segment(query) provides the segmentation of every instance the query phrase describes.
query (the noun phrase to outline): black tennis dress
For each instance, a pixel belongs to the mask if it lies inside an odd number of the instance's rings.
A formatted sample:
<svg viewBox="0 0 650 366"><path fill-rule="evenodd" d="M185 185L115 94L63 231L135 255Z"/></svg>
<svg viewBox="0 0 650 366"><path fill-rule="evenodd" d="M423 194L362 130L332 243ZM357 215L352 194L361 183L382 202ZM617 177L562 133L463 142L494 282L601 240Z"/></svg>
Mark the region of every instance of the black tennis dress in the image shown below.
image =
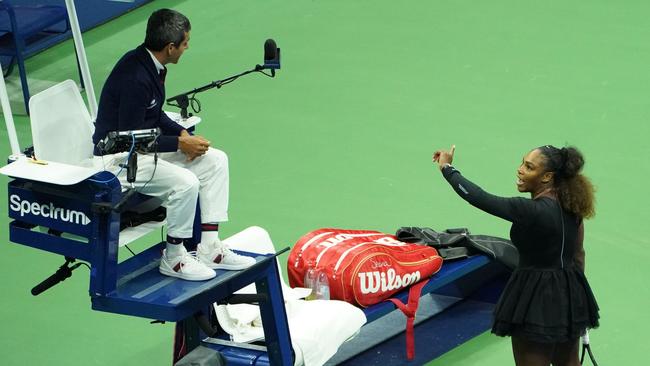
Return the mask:
<svg viewBox="0 0 650 366"><path fill-rule="evenodd" d="M512 274L495 308L492 332L500 336L519 336L532 341L547 343L572 341L580 337L586 328L598 327L598 306L582 269L576 265L576 249L582 249L582 221L574 215L563 210L555 198L547 196L530 199L521 197L507 198L491 195L465 178L453 166L446 166L441 172L456 192L472 205L486 212L512 222L510 236L520 255L519 265Z"/></svg>

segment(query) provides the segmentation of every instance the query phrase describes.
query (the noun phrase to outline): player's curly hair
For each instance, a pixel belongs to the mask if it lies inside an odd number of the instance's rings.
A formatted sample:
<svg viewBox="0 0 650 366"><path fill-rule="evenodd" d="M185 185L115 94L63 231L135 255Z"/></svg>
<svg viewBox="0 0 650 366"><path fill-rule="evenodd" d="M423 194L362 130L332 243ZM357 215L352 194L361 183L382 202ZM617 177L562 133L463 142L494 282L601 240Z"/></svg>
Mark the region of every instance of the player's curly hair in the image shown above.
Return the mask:
<svg viewBox="0 0 650 366"><path fill-rule="evenodd" d="M589 178L580 173L584 165L584 158L581 152L574 146L559 148L549 145L538 148L545 159L546 166L546 170L554 173L554 184L557 195L561 205L565 210L570 212L581 218L587 219L592 218L595 214L595 189Z"/></svg>

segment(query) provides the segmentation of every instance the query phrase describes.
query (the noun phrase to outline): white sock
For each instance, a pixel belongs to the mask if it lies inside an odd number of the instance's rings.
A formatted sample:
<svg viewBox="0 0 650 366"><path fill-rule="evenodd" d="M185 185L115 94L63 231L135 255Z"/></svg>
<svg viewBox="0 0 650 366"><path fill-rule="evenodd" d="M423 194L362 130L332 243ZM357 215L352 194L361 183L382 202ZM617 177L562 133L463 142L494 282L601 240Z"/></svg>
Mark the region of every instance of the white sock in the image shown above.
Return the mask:
<svg viewBox="0 0 650 366"><path fill-rule="evenodd" d="M174 244L167 242L166 245L166 257L171 258L179 256L182 254L182 250L183 244Z"/></svg>
<svg viewBox="0 0 650 366"><path fill-rule="evenodd" d="M201 238L201 244L205 245L217 243L219 240L218 231L202 231Z"/></svg>

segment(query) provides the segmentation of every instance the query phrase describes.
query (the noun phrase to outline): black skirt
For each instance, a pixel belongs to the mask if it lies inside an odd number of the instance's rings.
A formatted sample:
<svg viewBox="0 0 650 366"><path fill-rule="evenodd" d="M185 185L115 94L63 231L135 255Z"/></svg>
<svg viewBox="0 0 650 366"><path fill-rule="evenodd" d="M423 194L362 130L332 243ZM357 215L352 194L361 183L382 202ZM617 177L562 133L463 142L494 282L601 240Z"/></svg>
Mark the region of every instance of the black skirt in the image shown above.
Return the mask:
<svg viewBox="0 0 650 366"><path fill-rule="evenodd" d="M575 340L581 336L587 328L596 328L598 324L598 305L583 272L572 266L564 269L546 269L526 268L516 269L507 284L495 308L492 332L500 336L517 336L532 341L544 343L565 342Z"/></svg>

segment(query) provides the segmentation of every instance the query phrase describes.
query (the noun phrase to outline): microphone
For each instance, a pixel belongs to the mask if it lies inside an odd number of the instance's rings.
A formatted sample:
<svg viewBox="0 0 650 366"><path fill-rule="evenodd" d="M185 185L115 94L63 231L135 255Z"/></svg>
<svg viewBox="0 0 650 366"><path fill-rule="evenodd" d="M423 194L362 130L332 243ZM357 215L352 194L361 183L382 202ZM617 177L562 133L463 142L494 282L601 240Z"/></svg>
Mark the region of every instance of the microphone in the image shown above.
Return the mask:
<svg viewBox="0 0 650 366"><path fill-rule="evenodd" d="M72 271L79 267L82 263L77 263L70 267L67 266L74 260L70 260L66 259L66 261L54 274L47 278L37 285L31 289L31 293L34 297L38 295L68 278L72 276Z"/></svg>
<svg viewBox="0 0 650 366"><path fill-rule="evenodd" d="M280 68L280 50L273 39L267 39L264 44L264 60L263 69L267 69L271 70L271 75L275 77L275 70Z"/></svg>

